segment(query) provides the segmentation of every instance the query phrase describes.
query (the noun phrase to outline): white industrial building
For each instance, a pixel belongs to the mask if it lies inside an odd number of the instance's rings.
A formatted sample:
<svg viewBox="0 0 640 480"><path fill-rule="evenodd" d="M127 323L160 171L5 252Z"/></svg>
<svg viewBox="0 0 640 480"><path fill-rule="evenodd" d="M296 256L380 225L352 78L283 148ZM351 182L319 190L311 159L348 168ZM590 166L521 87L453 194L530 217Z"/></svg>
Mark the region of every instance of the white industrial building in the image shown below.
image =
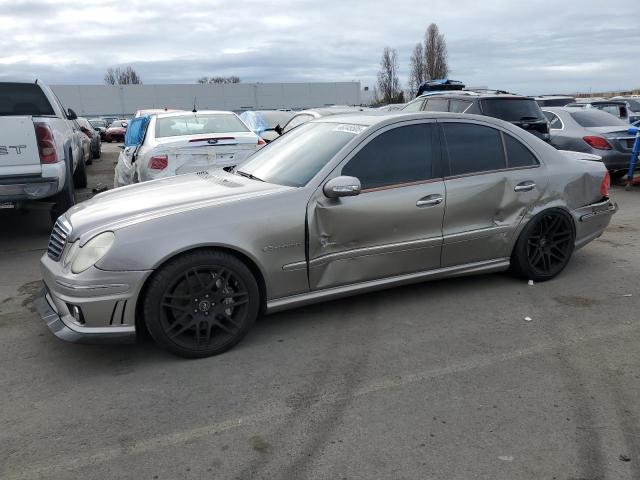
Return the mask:
<svg viewBox="0 0 640 480"><path fill-rule="evenodd" d="M78 115L84 116L103 115L132 115L136 110L148 108L165 108L192 110L195 102L197 110L211 109L230 110L234 111L283 108L300 109L333 105L361 105L361 88L359 82L316 82L314 83L269 83L205 84L114 85L53 85L52 89L65 107L74 109Z"/></svg>

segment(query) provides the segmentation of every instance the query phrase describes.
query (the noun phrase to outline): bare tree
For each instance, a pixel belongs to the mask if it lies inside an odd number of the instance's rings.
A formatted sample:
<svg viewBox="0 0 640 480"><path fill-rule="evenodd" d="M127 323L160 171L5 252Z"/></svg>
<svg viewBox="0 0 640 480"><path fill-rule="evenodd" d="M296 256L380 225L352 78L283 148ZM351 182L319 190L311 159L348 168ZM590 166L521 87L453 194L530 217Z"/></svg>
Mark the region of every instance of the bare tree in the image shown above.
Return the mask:
<svg viewBox="0 0 640 480"><path fill-rule="evenodd" d="M449 72L448 63L448 55L444 35L440 33L437 25L433 23L429 25L425 34L424 47L424 80L430 80L446 78Z"/></svg>
<svg viewBox="0 0 640 480"><path fill-rule="evenodd" d="M205 76L197 79L197 83L202 84L236 84L241 82L240 78L236 76L230 76L226 77L218 76L213 76L209 77Z"/></svg>
<svg viewBox="0 0 640 480"><path fill-rule="evenodd" d="M131 66L128 66L124 68L117 67L115 68L109 68L106 72L104 78L105 84L110 85L143 84L138 74Z"/></svg>
<svg viewBox="0 0 640 480"><path fill-rule="evenodd" d="M401 91L400 85L397 74L398 68L397 54L396 50L386 46L383 51L382 57L380 65L380 70L377 75L377 91L380 96L380 100L386 103L392 103L397 102L402 92Z"/></svg>
<svg viewBox="0 0 640 480"><path fill-rule="evenodd" d="M410 59L410 70L408 82L408 91L411 97L415 96L419 87L425 80L425 74L426 70L425 65L425 59L423 47L421 43L417 43L412 52Z"/></svg>

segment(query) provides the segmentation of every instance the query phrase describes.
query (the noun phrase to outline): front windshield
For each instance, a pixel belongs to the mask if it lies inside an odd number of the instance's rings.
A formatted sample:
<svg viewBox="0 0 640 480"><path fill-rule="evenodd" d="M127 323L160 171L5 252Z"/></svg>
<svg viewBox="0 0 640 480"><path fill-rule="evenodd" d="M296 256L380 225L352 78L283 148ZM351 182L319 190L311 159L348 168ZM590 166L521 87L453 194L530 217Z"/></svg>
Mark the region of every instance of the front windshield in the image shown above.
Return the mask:
<svg viewBox="0 0 640 480"><path fill-rule="evenodd" d="M106 125L106 123L104 121L100 120L89 120L90 124L94 127L105 127Z"/></svg>
<svg viewBox="0 0 640 480"><path fill-rule="evenodd" d="M250 175L269 183L298 187L306 185L334 155L361 131L366 127L358 125L331 123L308 123L298 127L274 141L254 154L243 164L238 167L239 172Z"/></svg>

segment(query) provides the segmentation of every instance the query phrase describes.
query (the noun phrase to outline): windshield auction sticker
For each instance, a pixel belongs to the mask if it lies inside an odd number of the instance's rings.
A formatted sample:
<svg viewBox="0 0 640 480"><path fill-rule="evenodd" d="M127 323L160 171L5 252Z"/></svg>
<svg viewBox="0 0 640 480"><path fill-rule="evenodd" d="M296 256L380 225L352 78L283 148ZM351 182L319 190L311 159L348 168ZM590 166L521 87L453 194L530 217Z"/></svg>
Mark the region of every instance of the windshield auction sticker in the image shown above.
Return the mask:
<svg viewBox="0 0 640 480"><path fill-rule="evenodd" d="M354 134L358 134L368 127L362 125L346 124L338 124L334 129L334 131L338 131L350 133Z"/></svg>

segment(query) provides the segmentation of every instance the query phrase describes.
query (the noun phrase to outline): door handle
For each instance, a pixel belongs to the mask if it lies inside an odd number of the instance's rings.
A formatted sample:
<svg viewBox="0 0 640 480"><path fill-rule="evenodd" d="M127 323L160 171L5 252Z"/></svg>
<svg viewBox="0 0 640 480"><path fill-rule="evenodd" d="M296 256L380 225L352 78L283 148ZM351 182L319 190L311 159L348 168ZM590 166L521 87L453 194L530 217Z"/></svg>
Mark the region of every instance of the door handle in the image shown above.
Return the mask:
<svg viewBox="0 0 640 480"><path fill-rule="evenodd" d="M418 207L433 206L438 205L443 202L444 199L442 195L436 195L438 194L434 195L431 195L424 197L420 199L416 202L416 206Z"/></svg>
<svg viewBox="0 0 640 480"><path fill-rule="evenodd" d="M515 192L525 192L530 191L537 187L535 183L531 181L526 181L528 182L523 182L516 185L514 189Z"/></svg>

